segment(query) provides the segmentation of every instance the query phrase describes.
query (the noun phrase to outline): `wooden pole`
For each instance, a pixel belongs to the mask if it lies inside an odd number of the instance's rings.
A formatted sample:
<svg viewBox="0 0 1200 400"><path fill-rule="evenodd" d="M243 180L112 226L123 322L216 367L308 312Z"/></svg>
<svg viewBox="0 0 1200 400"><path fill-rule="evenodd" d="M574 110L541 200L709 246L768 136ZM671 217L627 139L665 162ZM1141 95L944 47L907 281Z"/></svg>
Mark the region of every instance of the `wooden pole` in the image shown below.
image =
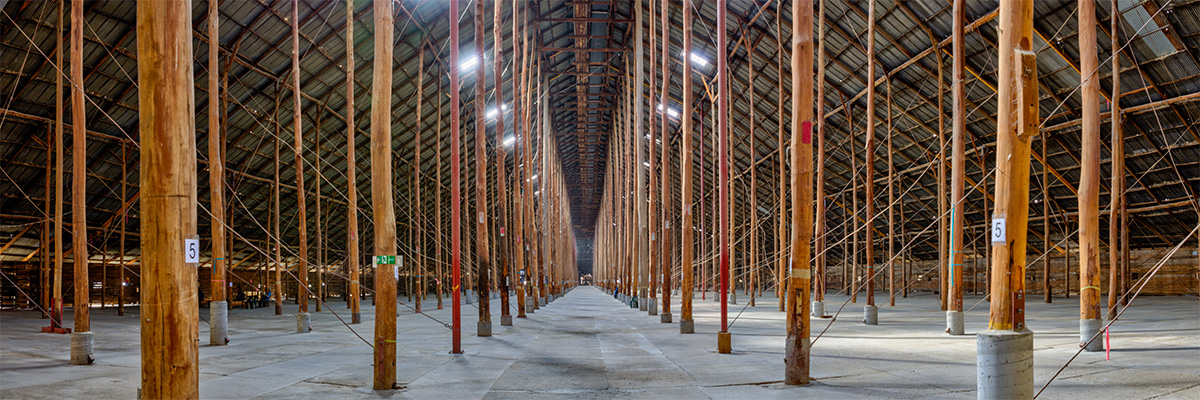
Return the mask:
<svg viewBox="0 0 1200 400"><path fill-rule="evenodd" d="M71 364L83 365L92 364L92 335L90 331L90 282L88 268L86 192L87 165L86 156L86 119L82 53L83 35L83 0L72 0L71 15L71 58L70 62L72 89L71 101L73 134L72 167L72 242L74 271L74 330L71 341Z"/></svg>
<svg viewBox="0 0 1200 400"><path fill-rule="evenodd" d="M964 0L953 0L953 41L952 92L952 146L950 224L950 248L948 272L949 292L949 300L947 314L947 333L954 335L964 334L962 318L963 306L962 280L964 260L963 255L963 236L964 214L962 210L965 200L964 191L965 157L965 132L966 102L964 86L965 55L963 34L965 21L965 7Z"/></svg>
<svg viewBox="0 0 1200 400"><path fill-rule="evenodd" d="M425 292L423 260L425 230L424 215L421 209L421 161L423 153L422 147L424 88L424 80L425 68L424 59L425 49L422 45L418 57L417 89L416 124L414 135L414 181L413 188L415 200L412 204L416 210L414 214L415 220L412 231L418 237L410 239L415 247L413 258L414 271L416 276L417 295L414 306L414 313L422 313L421 300Z"/></svg>
<svg viewBox="0 0 1200 400"><path fill-rule="evenodd" d="M63 88L63 34L65 1L59 1L57 13L55 63L58 67L56 71L55 114L55 135L54 139L55 153L54 235L54 256L53 289L51 316L49 331L57 333L65 333L62 323L63 306L62 287L63 251L64 233L63 227L64 179L64 158L63 117L64 113Z"/></svg>
<svg viewBox="0 0 1200 400"><path fill-rule="evenodd" d="M224 174L224 161L220 121L221 109L218 62L219 58L219 14L216 1L208 1L208 33L209 40L207 73L208 77L208 122L209 192L210 196L209 211L211 218L212 270L210 288L212 295L209 323L210 328L209 345L222 346L228 342L227 325L227 295L228 287L226 275L226 240L224 191L225 187Z"/></svg>
<svg viewBox="0 0 1200 400"><path fill-rule="evenodd" d="M693 146L693 115L692 70L689 62L692 46L692 0L683 0L683 28L682 84L683 102L681 113L682 125L682 146L680 159L681 177L681 219L680 230L682 234L681 251L682 255L681 310L680 333L685 334L694 333L694 323L692 315L692 300L694 288L693 277L694 243L693 218L692 214L693 168L692 152Z"/></svg>
<svg viewBox="0 0 1200 400"><path fill-rule="evenodd" d="M670 69L669 47L670 48L669 0L661 0L660 9L660 22L662 29L661 71L663 78L661 93L663 97L662 106L660 161L660 217L662 221L660 264L661 271L662 309L660 315L660 323L672 323L671 304L671 293L672 287L671 280L673 272L671 257L671 245L674 237L670 231L671 223L668 217L673 192L670 183L672 175L670 171L671 161L669 157L670 143L669 127Z"/></svg>
<svg viewBox="0 0 1200 400"><path fill-rule="evenodd" d="M354 25L354 9L353 0L346 0L346 66L347 70L346 85L347 139L347 192L348 196L347 219L347 245L349 277L349 291L348 300L351 311L351 324L361 323L360 295L359 281L360 257L358 235L359 224L358 222L356 140L355 97L355 70Z"/></svg>
<svg viewBox="0 0 1200 400"><path fill-rule="evenodd" d="M757 273L759 269L759 241L757 167L758 156L756 134L755 130L756 126L754 102L756 91L754 80L754 69L752 57L747 57L748 83L748 100L750 108L749 140L750 158L750 175L751 179L749 199L750 227L750 254L747 271L749 275L746 280L747 281L746 290L757 289ZM750 295L749 306L755 306L756 292L752 292ZM749 54L755 54L755 46L751 44Z"/></svg>
<svg viewBox="0 0 1200 400"><path fill-rule="evenodd" d="M726 45L726 0L717 0L717 84L718 88L716 126L717 130L719 169L718 183L719 187L719 239L720 309L721 329L718 333L718 353L727 354L731 352L731 339L728 330L728 306L730 287L730 254L731 250L730 233L730 221L733 207L730 203L729 161L729 132L727 120L728 116L728 79Z"/></svg>
<svg viewBox="0 0 1200 400"><path fill-rule="evenodd" d="M813 114L812 83L814 79L812 66L813 48L813 0L801 0L793 4L792 30L793 34L791 62L792 78L792 97L791 178L794 228L791 233L790 265L788 295L788 312L791 316L785 350L785 385L805 385L809 383L810 329L808 307L811 277L810 262L811 247L810 242L813 232L813 185L812 181L813 169L811 130Z"/></svg>
<svg viewBox="0 0 1200 400"><path fill-rule="evenodd" d="M1116 314L1117 301L1124 292L1124 275L1122 271L1121 254L1124 249L1122 238L1125 227L1124 223L1125 215L1124 137L1121 128L1120 106L1119 102L1121 90L1120 82L1119 41L1119 8L1116 0L1112 0L1110 8L1110 34L1112 50L1112 69L1111 122L1111 183L1109 227L1109 280L1108 319L1113 319Z"/></svg>
<svg viewBox="0 0 1200 400"><path fill-rule="evenodd" d="M477 276L478 311L479 319L477 327L477 337L491 337L491 324L489 291L490 285L489 278L493 268L489 256L489 245L487 216L487 174L485 146L486 138L485 95L485 70L483 61L484 28L485 1L477 1L475 15L475 39L480 65L476 67L475 85L476 91L474 104L475 108L474 158L475 164L475 204L478 215L475 233ZM497 120L503 116L498 114Z"/></svg>
<svg viewBox="0 0 1200 400"><path fill-rule="evenodd" d="M440 78L438 80L438 111L436 155L436 172L435 177L438 184L435 185L435 195L436 199L435 204L436 211L435 214L436 224L435 232L436 242L435 256L437 268L437 283L436 287L437 297L437 310L443 309L443 283L445 275L443 252L444 240L442 229L443 229L443 216L442 211L444 203L444 199L442 195L442 140L442 95L443 91Z"/></svg>
<svg viewBox="0 0 1200 400"><path fill-rule="evenodd" d="M302 155L303 142L302 135L301 101L299 51L299 23L298 14L299 0L293 0L292 21L292 66L293 88L294 156L297 193L299 250L298 255L298 290L297 294L299 306L297 329L298 333L305 333L311 330L308 319L308 300L310 292L308 286L308 251L306 197L304 181L304 159Z"/></svg>
<svg viewBox="0 0 1200 400"><path fill-rule="evenodd" d="M528 178L525 173L528 169L525 164L521 164L519 172L513 171L517 180L514 184L513 193L515 203L512 217L516 219L516 223L508 225L514 228L515 237L510 239L516 264L513 279L517 304L517 318L526 318L526 273L527 257L524 209L525 205L524 197L521 191L523 184ZM523 142L527 136L526 130L528 106L526 99L530 73L525 69L528 65L528 59L518 37L520 19L519 14L518 0L512 0L512 25L511 31L513 52L518 59L512 64L524 66L515 72L513 86L514 99L513 103L514 145L519 139ZM521 153L514 153L514 163L521 158ZM529 148L526 144L522 144L523 150Z"/></svg>
<svg viewBox="0 0 1200 400"><path fill-rule="evenodd" d="M815 124L817 129L816 140L816 174L815 197L816 205L815 240L816 262L814 274L815 279L813 312L818 317L824 317L824 304L826 287L827 245L826 217L827 209L825 198L825 84L825 60L824 55L825 43L824 28L825 0L819 0L817 37L816 116ZM785 202L781 189L780 198L780 210ZM784 236L781 231L776 241L781 243ZM781 150L780 155L780 171L782 172L783 158ZM782 147L782 124L780 124L780 142ZM781 251L776 253L782 262ZM779 100L782 105L782 93ZM782 78L779 86L782 88ZM780 220L782 226L782 211Z"/></svg>
<svg viewBox="0 0 1200 400"><path fill-rule="evenodd" d="M451 57L449 61L450 75L451 131L451 229L452 243L451 250L452 268L452 354L462 354L461 343L460 281L461 249L461 214L460 191L461 171L460 167L459 96L459 73L458 69L459 61L458 46L454 45L450 46ZM449 0L450 4L448 16L450 27L450 43L458 44L458 0ZM389 48L388 53L387 61L391 59Z"/></svg>
<svg viewBox="0 0 1200 400"><path fill-rule="evenodd" d="M867 67L870 84L867 85L868 92L866 124L865 155L864 154L866 168L864 185L866 185L865 228L866 264L866 285L867 299L865 323L869 325L877 324L877 310L874 297L875 265L874 219L875 215L875 168L874 164L875 142L875 49L875 0L868 0Z"/></svg>
<svg viewBox="0 0 1200 400"><path fill-rule="evenodd" d="M1081 341L1087 343L1086 351L1100 351L1104 348L1102 340L1092 340L1100 328L1100 310L1099 215L1100 123L1100 104L1101 100L1098 75L1098 53L1096 35L1095 1L1079 0L1079 34L1082 105L1081 173L1078 199L1080 215L1079 243L1080 247L1080 327Z"/></svg>
<svg viewBox="0 0 1200 400"><path fill-rule="evenodd" d="M782 44L783 32L782 28L783 12L782 1L777 9L776 24L776 36L780 38L778 56L776 60L778 76L777 81L777 107L776 114L780 120L777 126L778 166L777 171L778 203L777 207L776 248L777 259L776 264L776 294L778 302L778 311L784 312L787 300L786 291L788 282L786 277L787 259L781 255L790 248L783 238L788 237L787 211L788 204L786 156L787 142L785 142L783 116L784 118L784 75L783 60L786 48ZM788 326L792 325L788 314ZM818 295L823 299L823 293Z"/></svg>
<svg viewBox="0 0 1200 400"><path fill-rule="evenodd" d="M888 280L889 306L895 306L896 293L895 288L895 270L894 265L897 259L895 249L895 226L894 213L895 193L894 188L895 180L895 165L893 159L894 150L893 143L894 132L892 122L892 83L888 79L887 104L887 153L888 175L887 181L888 201L887 205L888 231Z"/></svg>
<svg viewBox="0 0 1200 400"><path fill-rule="evenodd" d="M118 316L124 316L124 311L126 284L126 279L125 275L126 265L126 237L127 231L128 207L122 207L121 212L121 227L119 251L120 251L120 257L118 278ZM122 141L121 146L122 173L121 182L121 205L128 201L127 190L128 185L127 182L128 173L127 168L127 148L126 143Z"/></svg>
<svg viewBox="0 0 1200 400"><path fill-rule="evenodd" d="M647 218L648 205L647 200L646 177L647 173L643 172L646 161L646 145L644 145L644 115L645 55L642 0L635 0L634 5L635 26L634 31L634 60L633 105L631 110L633 119L631 141L635 149L635 163L630 171L637 174L632 182L635 186L634 211L636 222L636 278L639 309L644 311L648 309L649 296L648 291L649 272L648 268L649 252L649 236Z"/></svg>
<svg viewBox="0 0 1200 400"><path fill-rule="evenodd" d="M279 179L280 173L279 162L280 158L281 126L279 121L280 95L279 85L276 85L276 101L273 120L275 121L274 150L273 164L274 170L272 190L273 204L273 229L274 259L275 280L274 285L275 315L282 315L282 304L284 296L282 281L282 272L285 267L281 259L282 238L280 232L280 183Z"/></svg>
<svg viewBox="0 0 1200 400"><path fill-rule="evenodd" d="M371 100L371 169L372 215L374 223L374 255L377 259L375 265L374 289L375 311L373 389L378 390L390 390L396 387L396 266L390 258L396 255L396 221L393 196L391 112L393 56L394 14L392 1L374 2L375 47ZM381 256L388 256L389 260L377 260ZM458 46L451 46L455 51Z"/></svg>
<svg viewBox="0 0 1200 400"><path fill-rule="evenodd" d="M1043 284L1044 298L1045 303L1052 303L1052 292L1050 266L1050 254L1051 242L1049 234L1049 228L1051 221L1049 213L1048 173L1049 168L1046 156L1047 152L1047 144L1048 138L1044 132L1041 138L1042 172L1041 170L1042 195L1041 204L1042 202L1043 228L1043 272L1044 280ZM1069 278L1064 275L1064 279Z"/></svg>
<svg viewBox="0 0 1200 400"><path fill-rule="evenodd" d="M324 241L325 233L322 224L322 186L321 184L324 179L322 172L321 158L322 148L322 125L324 112L318 112L317 125L315 137L315 144L316 150L314 158L315 174L316 176L314 180L315 188L315 199L316 211L315 216L316 240L317 280L315 298L316 298L315 311L320 313L325 297L325 286L324 271L326 267L324 255Z"/></svg>
<svg viewBox="0 0 1200 400"><path fill-rule="evenodd" d="M500 209L497 218L498 231L497 250L499 252L498 285L501 304L501 326L512 326L512 317L510 311L509 288L509 262L510 254L509 245L511 239L506 237L510 226L509 201L509 195L507 187L508 175L506 170L507 148L504 127L505 108L507 104L504 97L503 82L503 66L504 54L502 50L503 38L501 34L502 18L501 12L503 2L494 2L493 36L495 95L498 116L496 120L496 141L498 152L496 163L496 179L499 184L497 199L500 204ZM511 11L512 15L516 15L517 10L514 6ZM517 85L514 79L513 86L515 91Z"/></svg>
<svg viewBox="0 0 1200 400"><path fill-rule="evenodd" d="M197 185L192 48L192 3L185 0L137 2L139 104L139 125L141 154L140 171L155 171L140 174L141 206L141 304L140 311L141 379L140 390L142 398L198 398L199 369L197 332L198 328L197 271L199 257L187 258L185 240L198 247L197 224Z"/></svg>
<svg viewBox="0 0 1200 400"><path fill-rule="evenodd" d="M937 172L938 232L939 273L938 277L940 285L939 294L940 306L943 311L948 310L949 286L949 278L947 274L947 239L946 214L947 201L946 184L946 142L944 126L944 90L943 61L940 51L935 58L938 68L938 86L937 90L938 108L938 126L937 135L939 143Z"/></svg>
<svg viewBox="0 0 1200 400"><path fill-rule="evenodd" d="M649 242L648 257L648 298L647 305L648 315L658 315L657 308L659 275L663 269L659 256L660 248L658 241L662 236L660 215L658 211L659 204L662 200L654 189L659 187L659 180L655 173L658 163L654 150L662 145L662 141L659 137L656 124L660 112L663 119L668 117L665 106L656 113L655 108L660 101L666 103L667 94L662 95L664 100L659 100L656 89L657 79L656 67L658 38L656 34L657 25L654 18L655 14L655 1L649 0L650 26L649 35L650 47L650 69L649 98L648 103L651 107L651 111L647 115L649 119L648 158L649 189L648 218Z"/></svg>
<svg viewBox="0 0 1200 400"><path fill-rule="evenodd" d="M1027 236L1030 140L1038 131L1038 100L1036 64L1036 54L1031 51L1033 0L1016 0L1000 3L998 48L999 64L998 115L1016 115L1016 118L999 118L997 122L996 179L996 204L992 224L992 273L989 330L980 333L977 339L977 383L980 398L1033 398L1033 335L1024 324L1026 246Z"/></svg>

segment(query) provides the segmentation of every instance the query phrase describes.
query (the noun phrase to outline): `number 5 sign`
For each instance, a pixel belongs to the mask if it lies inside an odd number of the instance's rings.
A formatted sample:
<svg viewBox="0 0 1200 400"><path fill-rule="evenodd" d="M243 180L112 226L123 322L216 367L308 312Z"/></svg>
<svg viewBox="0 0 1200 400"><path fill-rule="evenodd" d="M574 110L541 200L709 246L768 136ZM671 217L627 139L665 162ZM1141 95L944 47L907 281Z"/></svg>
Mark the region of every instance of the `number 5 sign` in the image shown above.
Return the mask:
<svg viewBox="0 0 1200 400"><path fill-rule="evenodd" d="M185 244L184 253L185 263L199 263L199 239L185 239Z"/></svg>
<svg viewBox="0 0 1200 400"><path fill-rule="evenodd" d="M991 243L995 245L1004 245L1006 242L1006 220L1004 216L997 216L992 219L991 234Z"/></svg>

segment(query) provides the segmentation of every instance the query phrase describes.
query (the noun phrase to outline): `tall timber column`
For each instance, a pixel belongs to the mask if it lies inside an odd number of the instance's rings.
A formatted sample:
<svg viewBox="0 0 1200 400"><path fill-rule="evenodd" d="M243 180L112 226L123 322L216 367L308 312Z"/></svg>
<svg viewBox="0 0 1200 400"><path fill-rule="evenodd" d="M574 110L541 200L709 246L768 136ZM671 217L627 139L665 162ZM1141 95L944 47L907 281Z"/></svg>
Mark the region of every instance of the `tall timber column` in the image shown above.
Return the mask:
<svg viewBox="0 0 1200 400"><path fill-rule="evenodd" d="M1015 115L1015 118L997 118L997 134L995 210L992 216L990 240L993 248L991 260L991 298L988 330L979 333L977 337L977 386L979 399L1031 399L1033 395L1033 334L1024 323L1025 294L1024 287L1026 259L1030 154L1030 140L1037 134L1038 118L1038 103L1036 54L1031 51L1033 0L1002 1L999 10L998 115Z"/></svg>
<svg viewBox="0 0 1200 400"><path fill-rule="evenodd" d="M414 180L413 189L415 201L413 203L415 210L414 214L415 222L411 231L415 233L416 238L410 238L415 249L413 256L414 271L417 295L415 299L414 312L421 313L423 297L426 293L426 281L424 247L425 230L426 226L424 215L421 210L422 203L421 198L421 161L423 153L423 121L424 83L425 68L424 61L425 47L421 46L419 51L418 62L416 109L416 123L414 133L414 165L413 170Z"/></svg>
<svg viewBox="0 0 1200 400"><path fill-rule="evenodd" d="M1081 171L1078 204L1080 225L1078 242L1080 246L1079 290L1080 306L1080 335L1081 345L1087 351L1103 351L1103 341L1096 338L1102 325L1100 307L1101 289L1099 257L1099 225L1100 142L1100 104L1101 100L1098 75L1098 46L1096 34L1095 0L1078 0L1080 61L1082 96Z"/></svg>
<svg viewBox="0 0 1200 400"><path fill-rule="evenodd" d="M964 258L963 247L963 231L964 219L962 209L964 202L965 144L965 120L966 116L964 82L965 57L963 35L965 20L965 0L953 0L953 48L952 87L953 108L952 127L952 151L950 213L950 249L948 270L949 274L949 294L946 315L946 332L951 335L964 335L962 288Z"/></svg>
<svg viewBox="0 0 1200 400"><path fill-rule="evenodd" d="M392 136L391 132L392 62L394 18L393 3L388 1L374 3L375 42L371 100L371 174L372 214L374 225L374 255L379 262L380 256L392 256L396 254L396 228L392 186ZM375 312L373 389L378 390L392 390L396 383L396 282L394 261L383 263L376 262L374 282Z"/></svg>
<svg viewBox="0 0 1200 400"><path fill-rule="evenodd" d="M875 171L874 164L875 142L875 104L876 100L875 79L875 0L869 0L868 5L868 33L867 68L868 72L866 130L864 154L866 170L864 184L866 188L865 223L866 269L866 281L865 286L867 303L864 307L864 325L878 325L878 309L875 303L875 243L874 239L875 195Z"/></svg>
<svg viewBox="0 0 1200 400"><path fill-rule="evenodd" d="M717 335L718 352L724 354L731 353L731 336L728 330L728 302L730 271L730 216L732 207L729 197L729 155L728 108L727 91L728 87L726 43L726 0L717 0L717 74L716 78L718 87L717 106L718 113L716 119L717 124L719 171L718 183L719 187L719 217L720 221L719 236L720 310L721 328ZM753 169L754 163L753 157L749 162Z"/></svg>
<svg viewBox="0 0 1200 400"><path fill-rule="evenodd" d="M669 153L670 143L668 131L670 117L669 112L670 84L669 51L670 45L669 34L670 30L669 17L669 0L661 0L660 23L662 27L661 70L663 76L661 94L663 98L661 102L662 106L660 161L660 184L661 192L659 202L662 227L660 234L660 257L662 304L662 309L660 313L660 323L672 323L672 317L670 308L672 267L671 258L671 245L673 238L671 231L671 223L668 216L672 191L669 179L671 178Z"/></svg>
<svg viewBox="0 0 1200 400"><path fill-rule="evenodd" d="M485 1L476 1L475 30L476 56L481 61L479 66L475 69L476 95L474 102L475 110L474 158L475 164L475 206L477 212L475 250L477 270L476 274L477 282L476 289L478 293L478 308L477 337L488 337L492 335L490 308L490 288L491 266L487 217L487 175L485 144L486 140L485 129L486 120L485 109L485 69L482 61L484 57L484 27ZM497 103L498 120L503 118ZM494 46L499 47L498 43Z"/></svg>
<svg viewBox="0 0 1200 400"><path fill-rule="evenodd" d="M347 135L347 194L348 198L347 217L347 262L349 271L349 304L351 311L351 324L357 324L361 322L360 306L359 269L359 259L360 255L357 231L359 227L358 220L357 185L357 169L355 149L356 143L354 76L355 67L354 36L354 13L353 0L347 0L346 23L346 63L347 68L346 89Z"/></svg>
<svg viewBox="0 0 1200 400"><path fill-rule="evenodd" d="M648 298L646 302L648 314L653 316L658 314L658 289L659 275L663 269L658 256L660 249L658 242L661 238L660 215L657 208L661 200L655 190L659 184L658 177L654 174L658 164L654 151L662 142L659 138L656 123L659 115L655 110L655 106L659 101L656 90L657 76L655 69L657 39L654 15L655 7L654 1L650 0L649 39L650 69L649 96L648 103L651 107L651 111L647 115L649 120L648 129L649 130L647 143L649 148L648 153L649 195L647 220L649 233L648 252ZM662 117L666 119L666 111L662 110Z"/></svg>
<svg viewBox="0 0 1200 400"><path fill-rule="evenodd" d="M450 27L450 56L449 65L451 70L450 78L451 128L451 260L452 284L451 288L452 312L452 354L461 354L461 261L461 190L460 140L459 63L458 0L449 0L450 4L448 16ZM385 59L391 60L390 49ZM388 11L390 16L390 5Z"/></svg>
<svg viewBox="0 0 1200 400"><path fill-rule="evenodd" d="M792 114L791 159L792 216L793 226L791 231L787 296L787 311L789 319L785 349L785 385L805 385L809 383L810 333L809 299L811 278L810 261L811 250L810 243L813 232L813 194L812 123L813 113L812 100L813 64L813 7L812 0L801 0L793 4L791 69L792 73Z"/></svg>
<svg viewBox="0 0 1200 400"><path fill-rule="evenodd" d="M782 42L783 34L782 26L783 14L783 7L777 7L776 30L776 37L780 38L778 56L776 60L777 72L777 114L780 121L777 125L777 141L778 149L777 153L778 161L776 183L778 187L778 203L776 239L777 253L776 275L778 311L785 312L787 298L786 293L787 281L785 270L788 258L782 256L788 248L783 238L788 236L787 213L788 204L786 158L786 149L783 118L784 114L784 76L783 59L785 55L784 46ZM791 324L790 318L786 323Z"/></svg>
<svg viewBox="0 0 1200 400"><path fill-rule="evenodd" d="M90 282L88 268L86 205L86 135L86 122L82 48L83 42L83 0L71 0L71 32L70 55L71 81L72 137L73 143L72 158L72 243L74 271L74 329L71 334L70 363L76 365L90 365L93 361L93 349L94 337L90 329Z"/></svg>
<svg viewBox="0 0 1200 400"><path fill-rule="evenodd" d="M681 218L680 229L682 236L681 250L682 254L681 308L680 333L685 334L694 333L694 322L692 316L692 299L694 290L693 275L694 239L692 208L693 176L692 150L693 146L693 116L692 69L688 61L692 44L692 0L683 0L683 33L682 82L683 102L681 115L682 123L682 146L680 159L681 177Z"/></svg>
<svg viewBox="0 0 1200 400"><path fill-rule="evenodd" d="M643 100L644 96L645 75L644 70L645 54L642 4L642 0L636 0L634 4L635 16L634 43L634 79L633 92L634 102L632 111L633 125L632 145L635 146L636 162L631 170L636 173L635 184L635 200L634 204L637 228L635 237L636 249L636 276L639 311L648 311L649 296L648 291L649 272L648 267L649 232L647 225L647 205L646 173L643 168L646 162L646 146L643 139L645 137Z"/></svg>
<svg viewBox="0 0 1200 400"><path fill-rule="evenodd" d="M817 43L816 120L817 129L816 138L817 145L816 152L816 167L815 206L816 210L815 219L815 238L816 264L814 268L815 283L812 304L811 315L820 318L825 316L824 300L826 286L827 254L827 246L825 186L825 102L825 68L824 47L825 0L819 0L819 13L817 17ZM782 150L780 156L782 166Z"/></svg>
<svg viewBox="0 0 1200 400"><path fill-rule="evenodd" d="M308 300L310 291L308 287L308 253L306 199L302 150L303 146L302 131L300 75L299 60L299 39L298 0L293 0L292 21L292 45L293 109L294 135L294 147L298 212L298 233L299 243L297 276L298 280L298 288L297 293L299 308L297 315L297 333L305 333L311 331L310 318L308 311Z"/></svg>
<svg viewBox="0 0 1200 400"><path fill-rule="evenodd" d="M192 33L192 2L185 0L163 0L137 2L137 34L139 99L140 165L141 171L155 171L140 174L141 248L142 252L140 325L141 373L140 391L143 398L198 398L199 364L197 277L198 257L187 257L188 243L198 246L197 227L197 174Z"/></svg>
<svg viewBox="0 0 1200 400"><path fill-rule="evenodd" d="M507 186L508 175L505 166L507 155L504 133L504 113L505 104L503 86L503 55L502 48L503 38L501 34L502 19L501 12L503 2L494 2L493 40L494 54L494 72L496 108L498 114L496 121L496 142L497 146L496 175L499 186L497 199L501 208L497 218L498 232L497 244L499 252L498 286L501 304L501 326L512 326L512 318L509 307L509 279L510 239L506 237L510 219L508 203L509 197ZM512 12L515 16L517 11L514 6ZM518 85L514 79L514 88Z"/></svg>
<svg viewBox="0 0 1200 400"><path fill-rule="evenodd" d="M208 136L210 201L208 210L211 215L212 270L210 288L213 298L210 307L209 325L210 329L209 345L220 346L227 344L227 319L228 313L225 252L225 205L223 200L224 188L224 157L221 153L220 106L220 98L218 81L219 35L217 1L209 1L208 8L208 83Z"/></svg>
<svg viewBox="0 0 1200 400"><path fill-rule="evenodd" d="M1110 30L1112 51L1112 70L1111 148L1112 157L1111 168L1111 184L1109 230L1109 261L1110 267L1109 278L1108 319L1112 321L1117 311L1117 301L1123 294L1125 276L1122 272L1123 268L1121 255L1127 248L1123 242L1126 214L1125 206L1126 202L1125 191L1124 160L1125 154L1123 133L1121 128L1120 105L1120 68L1119 53L1120 45L1118 40L1120 23L1120 18L1110 18L1111 22ZM1117 0L1113 0L1109 10L1119 10ZM1047 288L1046 295L1048 299L1050 292Z"/></svg>

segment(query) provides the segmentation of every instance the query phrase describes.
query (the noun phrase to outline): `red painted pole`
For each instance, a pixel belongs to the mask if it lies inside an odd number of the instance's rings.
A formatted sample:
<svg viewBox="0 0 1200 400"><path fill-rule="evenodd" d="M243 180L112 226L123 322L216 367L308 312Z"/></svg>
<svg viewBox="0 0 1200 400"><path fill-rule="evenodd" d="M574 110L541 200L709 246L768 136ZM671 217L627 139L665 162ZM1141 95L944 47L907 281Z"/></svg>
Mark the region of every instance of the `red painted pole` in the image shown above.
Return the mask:
<svg viewBox="0 0 1200 400"><path fill-rule="evenodd" d="M450 21L450 61L451 71L450 75L451 117L451 160L452 250L452 354L462 354L461 343L460 287L461 239L461 226L460 219L461 215L460 190L461 181L460 162L460 122L459 85L458 14L458 0L450 0L450 10L448 14Z"/></svg>

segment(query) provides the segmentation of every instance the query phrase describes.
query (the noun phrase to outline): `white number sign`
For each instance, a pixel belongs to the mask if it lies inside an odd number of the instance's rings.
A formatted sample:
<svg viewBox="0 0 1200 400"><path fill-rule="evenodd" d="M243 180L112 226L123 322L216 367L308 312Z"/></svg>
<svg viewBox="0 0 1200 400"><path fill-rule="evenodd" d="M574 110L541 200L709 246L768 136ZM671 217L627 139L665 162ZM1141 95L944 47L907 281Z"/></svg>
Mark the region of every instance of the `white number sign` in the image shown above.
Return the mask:
<svg viewBox="0 0 1200 400"><path fill-rule="evenodd" d="M199 263L199 239L185 239L185 263Z"/></svg>

